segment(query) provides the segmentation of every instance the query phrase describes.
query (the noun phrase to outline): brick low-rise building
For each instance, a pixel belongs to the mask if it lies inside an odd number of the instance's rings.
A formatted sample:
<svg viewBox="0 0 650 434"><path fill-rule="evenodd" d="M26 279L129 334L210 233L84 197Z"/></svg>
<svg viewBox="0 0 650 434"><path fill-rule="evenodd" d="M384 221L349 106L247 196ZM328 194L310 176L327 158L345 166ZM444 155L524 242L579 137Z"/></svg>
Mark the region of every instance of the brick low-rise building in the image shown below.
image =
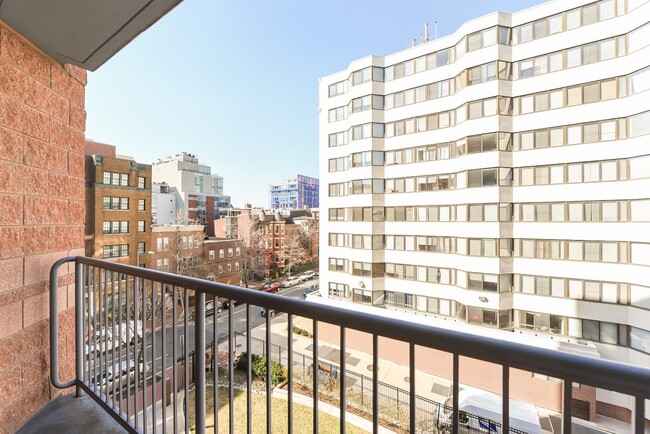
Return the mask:
<svg viewBox="0 0 650 434"><path fill-rule="evenodd" d="M153 226L152 231L151 244L152 248L148 255L153 268L162 271L205 279L238 286L241 280L240 248L236 240L230 239L205 238L203 225L166 225L164 226Z"/></svg>
<svg viewBox="0 0 650 434"><path fill-rule="evenodd" d="M142 254L150 250L151 204L151 165L141 164L128 157L116 155L114 146L87 141L85 161L86 189L85 244L85 255L132 265L140 263L148 266L147 258Z"/></svg>

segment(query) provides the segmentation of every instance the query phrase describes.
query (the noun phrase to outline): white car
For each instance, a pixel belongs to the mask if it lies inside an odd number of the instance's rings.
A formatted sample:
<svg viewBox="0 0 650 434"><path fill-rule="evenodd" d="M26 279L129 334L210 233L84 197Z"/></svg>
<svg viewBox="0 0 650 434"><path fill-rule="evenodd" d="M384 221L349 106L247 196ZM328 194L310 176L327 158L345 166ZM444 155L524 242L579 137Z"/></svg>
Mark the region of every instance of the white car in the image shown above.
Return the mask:
<svg viewBox="0 0 650 434"><path fill-rule="evenodd" d="M102 392L107 394L111 393L114 385L115 385L116 392L120 387L126 387L129 382L133 385L136 380L136 363L132 360L128 360L105 368L105 372L100 373L94 382L98 385ZM143 378L149 370L149 368L140 363L138 367L140 378Z"/></svg>
<svg viewBox="0 0 650 434"><path fill-rule="evenodd" d="M315 277L315 272L311 270L307 271L300 276L299 277L300 280L304 282L312 279Z"/></svg>
<svg viewBox="0 0 650 434"><path fill-rule="evenodd" d="M85 343L85 351L86 355L97 355L115 350L124 345L131 345L135 342L136 334L138 339L142 339L144 329L142 320L132 321L115 324L115 326L109 325L93 333Z"/></svg>
<svg viewBox="0 0 650 434"><path fill-rule="evenodd" d="M286 288L294 286L300 283L302 281L297 277L290 277L288 278L282 282L281 286L282 288Z"/></svg>

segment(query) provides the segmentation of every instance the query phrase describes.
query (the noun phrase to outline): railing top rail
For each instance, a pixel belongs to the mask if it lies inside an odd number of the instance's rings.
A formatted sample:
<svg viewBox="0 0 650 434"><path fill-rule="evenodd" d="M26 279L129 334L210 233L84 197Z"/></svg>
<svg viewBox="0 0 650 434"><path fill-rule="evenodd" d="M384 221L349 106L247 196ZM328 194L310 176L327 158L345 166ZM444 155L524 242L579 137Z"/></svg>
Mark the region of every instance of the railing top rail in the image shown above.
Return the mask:
<svg viewBox="0 0 650 434"><path fill-rule="evenodd" d="M489 362L529 371L645 398L650 398L650 369L601 359L586 357L538 347L405 321L291 298L214 282L86 257L76 256L57 261L61 263L75 261L79 263L167 284L203 292L208 295L223 297L288 313L393 339Z"/></svg>

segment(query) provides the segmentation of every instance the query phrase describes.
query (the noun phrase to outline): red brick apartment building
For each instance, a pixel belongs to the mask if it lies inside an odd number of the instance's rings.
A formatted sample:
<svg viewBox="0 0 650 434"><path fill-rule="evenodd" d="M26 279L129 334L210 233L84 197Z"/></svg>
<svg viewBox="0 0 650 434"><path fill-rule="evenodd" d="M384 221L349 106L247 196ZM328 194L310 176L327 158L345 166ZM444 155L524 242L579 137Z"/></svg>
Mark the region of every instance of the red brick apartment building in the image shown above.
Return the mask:
<svg viewBox="0 0 650 434"><path fill-rule="evenodd" d="M60 392L49 383L49 269L56 260L72 255L84 255L85 190L84 185L84 136L86 121L85 101L86 69L94 70L179 2L154 2L134 12L124 11L124 4L106 4L101 15L96 3L88 2L85 12L71 4L57 2L43 3L37 8L30 2L5 1L0 4L0 346L0 433L13 432L35 412ZM61 379L74 378L74 304L73 269L64 267L59 275L59 358Z"/></svg>
<svg viewBox="0 0 650 434"><path fill-rule="evenodd" d="M242 210L232 210L230 215L214 222L214 230L217 237L237 239L241 239L243 244L249 248L256 238L260 239L264 247L268 265L269 272L276 268L282 269L285 265L285 245L293 236L297 236L307 225L310 229L315 226L311 213L303 210L295 210L286 216L278 212L268 213L260 209L244 209ZM318 257L318 250L317 231L313 231L308 234L310 241L307 256ZM302 220L304 224L298 223ZM310 220L308 224L305 220Z"/></svg>
<svg viewBox="0 0 650 434"><path fill-rule="evenodd" d="M152 227L151 249L149 253L151 266L157 270L200 278L233 285L239 285L241 278L240 250L236 240L229 239L205 238L203 225L167 225Z"/></svg>
<svg viewBox="0 0 650 434"><path fill-rule="evenodd" d="M90 141L85 142L86 189L85 250L87 256L133 265L141 264L150 267L146 253L150 249L151 231L151 165L138 163L129 157L118 156L114 146Z"/></svg>

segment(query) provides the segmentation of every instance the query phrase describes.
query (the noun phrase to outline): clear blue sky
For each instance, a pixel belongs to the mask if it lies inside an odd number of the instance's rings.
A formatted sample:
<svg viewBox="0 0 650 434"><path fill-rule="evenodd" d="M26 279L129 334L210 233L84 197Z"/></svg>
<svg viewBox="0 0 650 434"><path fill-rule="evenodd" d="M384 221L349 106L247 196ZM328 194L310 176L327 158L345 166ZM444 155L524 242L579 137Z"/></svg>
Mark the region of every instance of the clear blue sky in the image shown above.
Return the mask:
<svg viewBox="0 0 650 434"><path fill-rule="evenodd" d="M193 153L224 178L224 193L232 196L233 205L240 206L245 202L268 207L268 185L295 174L318 177L318 78L344 69L353 60L373 54L386 55L406 48L412 37L420 37L425 20L429 22L433 39L433 22L438 21L438 36L453 33L462 23L494 11L514 12L538 4L541 0L390 1L384 0L323 1L305 0L251 1L186 0L96 71L89 74L87 89L87 138L116 145L119 153L132 156L138 161L147 163L181 151Z"/></svg>

